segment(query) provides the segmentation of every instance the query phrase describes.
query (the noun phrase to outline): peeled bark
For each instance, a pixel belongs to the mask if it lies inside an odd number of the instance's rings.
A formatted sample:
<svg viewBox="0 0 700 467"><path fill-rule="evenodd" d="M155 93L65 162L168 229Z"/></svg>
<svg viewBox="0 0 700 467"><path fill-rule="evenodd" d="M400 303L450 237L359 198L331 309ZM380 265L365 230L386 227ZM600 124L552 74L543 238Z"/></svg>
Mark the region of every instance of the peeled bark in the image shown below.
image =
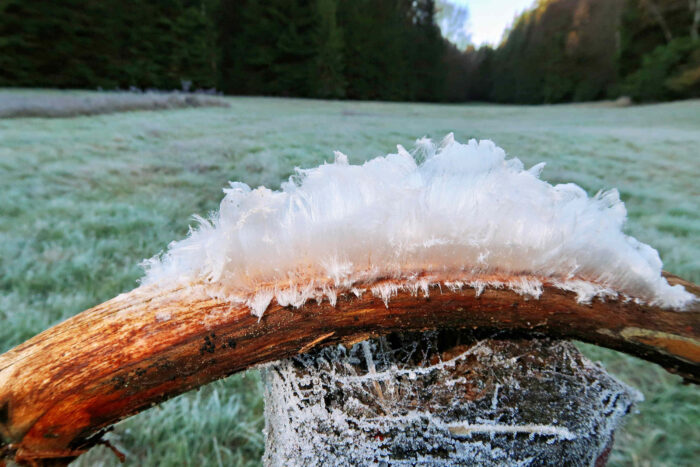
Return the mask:
<svg viewBox="0 0 700 467"><path fill-rule="evenodd" d="M678 312L621 300L580 304L573 293L563 291L545 283L542 297L532 300L505 289L487 289L479 296L473 288L456 291L432 287L429 298L399 291L388 304L368 293L359 298L340 296L336 305L310 303L297 310L272 303L260 320L246 308L208 297L199 286L169 290L153 287L140 288L70 318L0 356L0 456L27 463L49 460L72 460L100 440L100 430L178 394L255 365L305 353L314 348L342 343L349 344L395 332L469 328L485 331L499 331L511 336L536 335L577 339L620 350L657 363L693 382L700 382L700 308L696 302L691 310ZM680 283L696 295L700 295L699 287L671 276L670 283Z"/></svg>
<svg viewBox="0 0 700 467"><path fill-rule="evenodd" d="M264 368L266 432L265 465L290 467L312 465L458 465L499 466L504 465L573 466L603 465L612 445L614 431L633 403L641 399L639 392L621 383L581 355L572 343L547 339L477 339L468 334L453 332L393 335L364 342L348 348L340 346L326 348L279 362Z"/></svg>

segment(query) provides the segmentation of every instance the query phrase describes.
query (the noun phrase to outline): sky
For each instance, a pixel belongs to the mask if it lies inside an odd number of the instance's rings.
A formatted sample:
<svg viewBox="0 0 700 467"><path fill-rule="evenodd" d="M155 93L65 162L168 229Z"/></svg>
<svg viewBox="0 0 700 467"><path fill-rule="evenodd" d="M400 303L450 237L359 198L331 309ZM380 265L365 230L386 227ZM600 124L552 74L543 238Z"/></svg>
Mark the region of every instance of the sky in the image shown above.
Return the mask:
<svg viewBox="0 0 700 467"><path fill-rule="evenodd" d="M503 33L506 28L511 25L516 15L520 13L535 3L535 0L450 0L455 4L468 7L469 13L469 19L467 27L473 44L478 46L487 43L494 45L499 43Z"/></svg>

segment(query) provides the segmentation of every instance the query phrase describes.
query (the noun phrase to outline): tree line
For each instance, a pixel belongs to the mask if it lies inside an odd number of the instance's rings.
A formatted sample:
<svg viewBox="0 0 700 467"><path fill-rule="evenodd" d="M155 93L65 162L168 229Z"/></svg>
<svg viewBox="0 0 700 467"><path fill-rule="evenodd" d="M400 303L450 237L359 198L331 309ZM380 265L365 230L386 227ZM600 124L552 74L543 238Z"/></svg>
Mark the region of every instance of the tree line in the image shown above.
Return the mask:
<svg viewBox="0 0 700 467"><path fill-rule="evenodd" d="M74 88L215 88L229 94L388 100L449 101L487 101L521 103L543 103L593 100L628 95L641 102L700 96L700 0L541 0L515 20L500 45L460 50L441 36L436 20L435 0L94 0L6 0L0 3L0 86L20 86Z"/></svg>
<svg viewBox="0 0 700 467"><path fill-rule="evenodd" d="M468 80L467 100L525 103L549 103L593 100L629 96L638 101L657 101L700 96L700 42L697 37L700 24L700 0L539 0L531 10L525 12L516 19L499 47L470 48L465 52Z"/></svg>
<svg viewBox="0 0 700 467"><path fill-rule="evenodd" d="M445 67L440 64L445 43L434 21L435 5L433 0L276 0L272 1L239 0L222 2L218 25L221 43L221 89L226 93L336 98L399 100L440 100Z"/></svg>
<svg viewBox="0 0 700 467"><path fill-rule="evenodd" d="M217 31L213 22L213 10L218 2L193 0L4 0L0 4L0 86L17 86L75 88L127 88L131 87L169 89L180 88L183 80L192 81L197 87L214 87L218 85L216 74L217 50L216 45Z"/></svg>

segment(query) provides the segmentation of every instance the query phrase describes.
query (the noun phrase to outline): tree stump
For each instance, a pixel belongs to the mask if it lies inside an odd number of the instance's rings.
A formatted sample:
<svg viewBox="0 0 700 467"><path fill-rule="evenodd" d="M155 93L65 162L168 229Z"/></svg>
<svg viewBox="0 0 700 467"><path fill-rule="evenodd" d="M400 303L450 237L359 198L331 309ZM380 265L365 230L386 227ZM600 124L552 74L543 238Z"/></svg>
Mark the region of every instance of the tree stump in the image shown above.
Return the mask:
<svg viewBox="0 0 700 467"><path fill-rule="evenodd" d="M604 369L585 358L571 342L546 339L478 339L473 335L453 332L440 332L393 334L346 347L341 345L322 349L275 363L264 368L266 432L267 436L264 464L271 466L334 465L572 465L604 465L612 445L614 431L635 402L641 400L641 394L608 374Z"/></svg>

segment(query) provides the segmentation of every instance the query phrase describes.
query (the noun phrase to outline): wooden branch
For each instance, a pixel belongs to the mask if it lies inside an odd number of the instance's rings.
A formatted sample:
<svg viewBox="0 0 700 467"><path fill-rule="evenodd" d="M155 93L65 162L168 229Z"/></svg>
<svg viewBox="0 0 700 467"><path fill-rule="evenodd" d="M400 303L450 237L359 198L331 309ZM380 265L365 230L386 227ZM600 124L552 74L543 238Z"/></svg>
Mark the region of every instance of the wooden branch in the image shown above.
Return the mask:
<svg viewBox="0 0 700 467"><path fill-rule="evenodd" d="M508 290L485 289L479 297L472 288L454 292L433 287L428 298L399 291L386 308L384 302L368 293L359 298L340 296L335 307L326 302L308 304L298 310L272 303L260 320L246 308L210 298L190 287L165 291L154 287L141 287L66 320L0 356L0 456L29 464L71 461L100 440L100 431L120 420L188 390L257 365L332 344L348 344L397 331L421 331L431 329L470 328L486 331L502 331L514 336L537 335L580 340L619 350L657 363L693 382L700 383L700 308L697 301L690 311L679 312L622 301L597 302L587 305L577 303L575 294L546 285L540 299L528 299ZM681 284L700 297L700 287L669 275L669 282Z"/></svg>

